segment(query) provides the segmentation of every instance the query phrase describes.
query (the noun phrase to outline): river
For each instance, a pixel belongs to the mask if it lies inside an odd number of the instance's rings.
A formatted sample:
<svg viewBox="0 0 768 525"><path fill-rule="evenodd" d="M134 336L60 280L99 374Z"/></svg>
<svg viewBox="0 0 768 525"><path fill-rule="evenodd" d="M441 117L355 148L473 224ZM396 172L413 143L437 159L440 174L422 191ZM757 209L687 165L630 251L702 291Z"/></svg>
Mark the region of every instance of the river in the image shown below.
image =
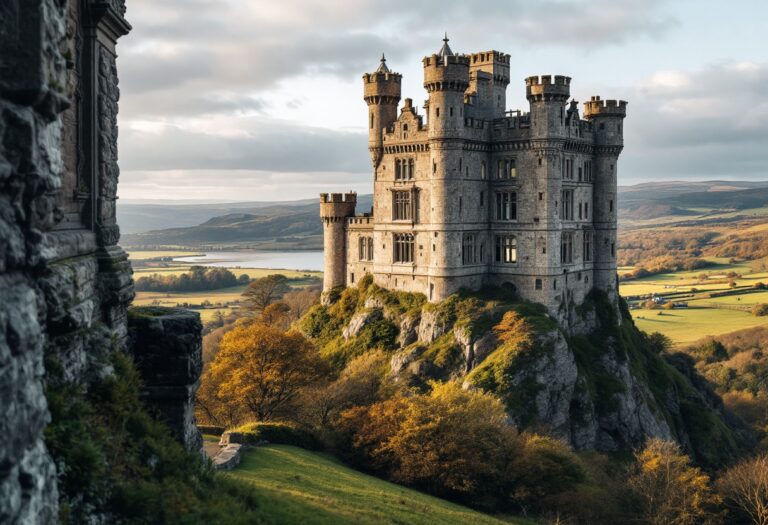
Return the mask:
<svg viewBox="0 0 768 525"><path fill-rule="evenodd" d="M214 267L241 268L257 268L303 270L323 271L323 251L288 251L284 252L270 251L251 251L245 250L238 251L206 252L202 255L175 257L172 261L195 265L201 265Z"/></svg>

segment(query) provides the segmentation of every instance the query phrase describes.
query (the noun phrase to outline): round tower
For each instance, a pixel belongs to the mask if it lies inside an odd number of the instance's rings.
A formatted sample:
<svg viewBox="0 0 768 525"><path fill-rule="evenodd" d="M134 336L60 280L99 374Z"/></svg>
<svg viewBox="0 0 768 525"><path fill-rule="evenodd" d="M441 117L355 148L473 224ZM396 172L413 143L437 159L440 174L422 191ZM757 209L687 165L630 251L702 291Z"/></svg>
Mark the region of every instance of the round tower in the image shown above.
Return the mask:
<svg viewBox="0 0 768 525"><path fill-rule="evenodd" d="M565 105L570 95L570 77L559 75L541 75L526 78L526 95L530 105L531 134L532 138L560 137L565 135Z"/></svg>
<svg viewBox="0 0 768 525"><path fill-rule="evenodd" d="M347 218L355 215L356 199L356 193L351 192L346 194L334 193L330 194L324 193L320 194L320 215L324 228L324 270L323 291L327 292L334 288L346 285L346 256L347 252L346 243L347 231L346 226Z"/></svg>
<svg viewBox="0 0 768 525"><path fill-rule="evenodd" d="M618 282L616 271L617 231L617 186L618 158L623 148L623 121L626 116L627 101L601 100L599 96L593 96L590 101L585 102L584 118L592 123L594 142L594 163L593 212L595 231L594 259L595 263L594 281L596 286L608 292L613 299L617 294Z"/></svg>
<svg viewBox="0 0 768 525"><path fill-rule="evenodd" d="M470 58L465 55L457 55L453 53L448 44L447 36L443 40L444 44L439 52L423 59L424 73L424 87L428 93L428 112L429 138L446 138L459 137L463 128L463 122L464 95L470 82L469 72Z"/></svg>
<svg viewBox="0 0 768 525"><path fill-rule="evenodd" d="M386 59L383 54L377 71L363 75L364 87L364 99L369 108L368 122L369 132L369 149L374 169L377 167L382 157L383 149L383 130L387 128L397 120L397 108L401 95L401 74L390 71L386 64Z"/></svg>

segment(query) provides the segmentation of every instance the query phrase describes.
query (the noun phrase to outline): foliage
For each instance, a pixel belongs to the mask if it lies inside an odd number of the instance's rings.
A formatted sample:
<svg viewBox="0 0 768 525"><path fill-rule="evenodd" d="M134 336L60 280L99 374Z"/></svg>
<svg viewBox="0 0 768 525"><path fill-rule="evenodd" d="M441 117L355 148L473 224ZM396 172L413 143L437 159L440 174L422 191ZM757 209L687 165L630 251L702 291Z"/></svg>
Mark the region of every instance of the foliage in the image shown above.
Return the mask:
<svg viewBox="0 0 768 525"><path fill-rule="evenodd" d="M157 523L180 524L207 522L248 523L263 523L251 491L217 475L198 454L189 454L170 435L166 427L149 416L140 399L140 383L137 372L129 358L118 353L110 356L114 374L99 378L87 389L63 381L57 361L49 355L47 362L47 397L52 419L45 432L46 445L57 464L60 502L60 521L65 524L84 523L102 516L106 523Z"/></svg>
<svg viewBox="0 0 768 525"><path fill-rule="evenodd" d="M242 295L247 308L255 312L260 312L272 303L282 298L290 289L288 282L288 278L281 274L273 274L255 280L250 283Z"/></svg>
<svg viewBox="0 0 768 525"><path fill-rule="evenodd" d="M182 292L205 291L232 287L249 283L251 278L244 274L237 277L230 270L223 268L208 268L201 266L192 266L189 272L178 275L170 274L171 275L154 274L138 278L135 282L136 291L165 292Z"/></svg>
<svg viewBox="0 0 768 525"><path fill-rule="evenodd" d="M219 352L203 375L198 401L213 422L229 424L233 421L250 418L265 422L271 419L294 398L300 389L319 378L323 372L323 363L313 345L297 332L286 333L276 328L256 323L236 327L222 337Z"/></svg>
<svg viewBox="0 0 768 525"><path fill-rule="evenodd" d="M256 422L254 423L248 423L231 430L231 432L240 434L240 438L239 442L252 445L256 445L265 442L272 444L277 444L290 445L312 450L316 450L320 448L320 443L312 434L297 426L289 423L281 422Z"/></svg>
<svg viewBox="0 0 768 525"><path fill-rule="evenodd" d="M751 311L752 315L757 316L768 316L768 304L758 304L753 307Z"/></svg>
<svg viewBox="0 0 768 525"><path fill-rule="evenodd" d="M346 435L356 460L398 482L416 486L435 494L459 496L474 496L498 490L498 482L511 463L517 439L514 429L506 424L506 416L502 404L490 394L466 391L451 383L433 384L433 390L428 394L405 397L399 395L368 407L358 407L344 412L339 423L340 432Z"/></svg>
<svg viewBox="0 0 768 525"><path fill-rule="evenodd" d="M762 454L750 459L745 460L729 468L718 480L717 485L727 504L733 509L735 513L748 516L752 523L756 525L768 525L768 455Z"/></svg>
<svg viewBox="0 0 768 525"><path fill-rule="evenodd" d="M689 458L681 452L679 447L676 443L654 438L648 440L646 446L635 454L635 463L632 468L628 480L631 493L639 504L639 517L646 523L653 525L693 525L722 523L721 514L716 511L722 499L712 490L709 477L698 468L693 466Z"/></svg>

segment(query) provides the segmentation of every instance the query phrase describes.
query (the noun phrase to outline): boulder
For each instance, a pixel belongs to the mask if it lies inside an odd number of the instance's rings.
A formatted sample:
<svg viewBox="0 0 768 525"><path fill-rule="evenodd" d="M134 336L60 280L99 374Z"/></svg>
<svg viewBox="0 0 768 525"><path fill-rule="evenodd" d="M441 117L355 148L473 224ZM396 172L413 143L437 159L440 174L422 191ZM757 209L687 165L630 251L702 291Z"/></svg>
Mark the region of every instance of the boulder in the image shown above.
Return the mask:
<svg viewBox="0 0 768 525"><path fill-rule="evenodd" d="M352 317L348 325L343 330L342 335L345 340L358 336L364 327L374 322L382 319L383 315L381 309L372 309L357 313Z"/></svg>
<svg viewBox="0 0 768 525"><path fill-rule="evenodd" d="M430 344L448 331L449 327L447 321L440 316L439 312L435 311L423 311L421 317L418 329L418 340L423 343Z"/></svg>
<svg viewBox="0 0 768 525"><path fill-rule="evenodd" d="M234 443L223 447L219 453L214 457L213 462L214 467L219 470L229 470L237 466L240 462L243 445Z"/></svg>
<svg viewBox="0 0 768 525"><path fill-rule="evenodd" d="M421 318L418 316L405 316L400 323L400 328L397 342L401 348L403 348L415 342L418 338L418 331Z"/></svg>

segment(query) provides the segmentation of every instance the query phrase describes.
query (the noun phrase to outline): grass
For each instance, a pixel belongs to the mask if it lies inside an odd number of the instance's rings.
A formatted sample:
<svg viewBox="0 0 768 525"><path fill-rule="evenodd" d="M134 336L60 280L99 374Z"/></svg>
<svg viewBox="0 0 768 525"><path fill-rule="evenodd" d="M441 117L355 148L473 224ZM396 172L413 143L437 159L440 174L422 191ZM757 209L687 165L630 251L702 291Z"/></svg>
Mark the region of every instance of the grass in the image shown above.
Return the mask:
<svg viewBox="0 0 768 525"><path fill-rule="evenodd" d="M255 495L265 518L272 524L333 525L401 524L416 525L456 525L475 524L479 525L530 524L534 522L517 518L496 518L350 469L329 456L285 445L272 445L247 450L240 465L227 475L250 484L257 489Z"/></svg>
<svg viewBox="0 0 768 525"><path fill-rule="evenodd" d="M174 306L178 303L200 304L206 300L214 304L222 304L239 301L242 293L246 287L245 285L215 290L192 292L137 292L134 302L135 305L145 305L158 304L153 301L158 301L160 306Z"/></svg>
<svg viewBox="0 0 768 525"><path fill-rule="evenodd" d="M768 324L768 317L756 317L747 312L732 310L720 309L690 308L689 309L659 310L636 309L632 311L633 320L640 329L646 332L660 332L668 336L678 345L690 344L708 335L715 336L747 328Z"/></svg>

